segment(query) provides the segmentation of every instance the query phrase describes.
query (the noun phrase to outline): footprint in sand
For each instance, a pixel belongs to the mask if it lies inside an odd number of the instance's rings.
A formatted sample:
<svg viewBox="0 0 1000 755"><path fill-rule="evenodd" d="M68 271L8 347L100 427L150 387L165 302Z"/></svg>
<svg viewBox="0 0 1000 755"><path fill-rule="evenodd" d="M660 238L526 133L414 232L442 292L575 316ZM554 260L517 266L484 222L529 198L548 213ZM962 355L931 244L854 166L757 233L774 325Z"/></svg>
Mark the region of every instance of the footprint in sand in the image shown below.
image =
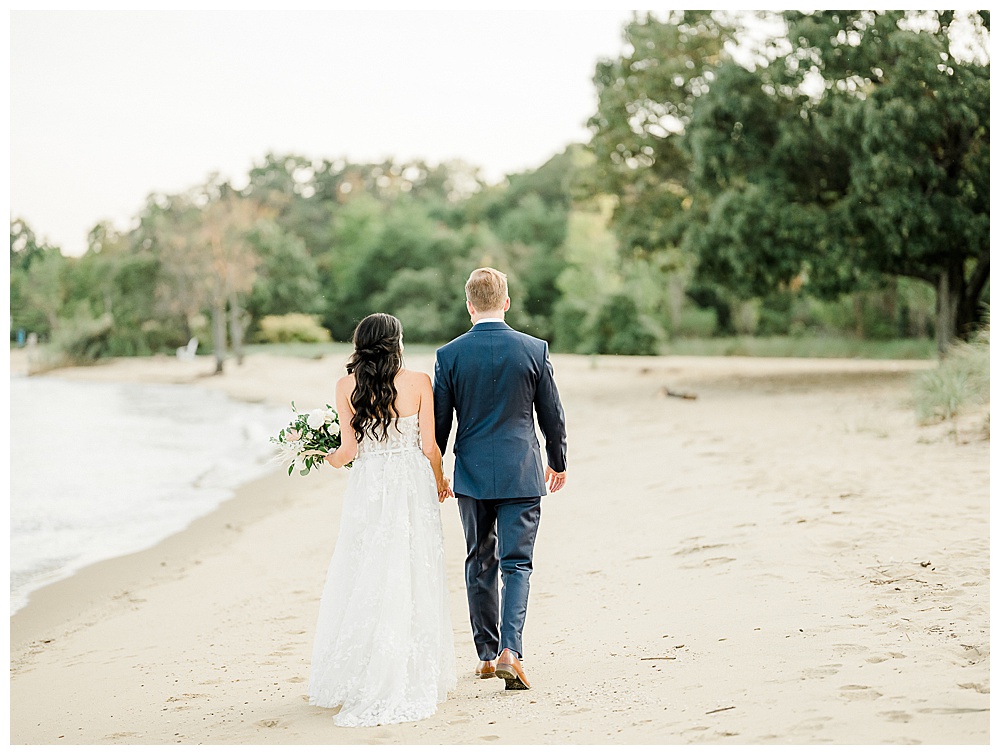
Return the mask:
<svg viewBox="0 0 1000 755"><path fill-rule="evenodd" d="M696 545L681 549L674 552L674 555L682 556L700 552L706 550L725 547L729 545L724 543L720 543L718 544L714 544Z"/></svg>
<svg viewBox="0 0 1000 755"><path fill-rule="evenodd" d="M566 716L573 715L590 712L591 708L584 707L586 708L566 709L560 711L560 715Z"/></svg>
<svg viewBox="0 0 1000 755"><path fill-rule="evenodd" d="M714 558L707 559L703 562L703 566L710 566L719 565L735 561L735 558L727 557L716 557Z"/></svg>
<svg viewBox="0 0 1000 755"><path fill-rule="evenodd" d="M991 708L925 708L917 710L919 713L928 714L935 714L948 715L978 713L989 713Z"/></svg>
<svg viewBox="0 0 1000 755"><path fill-rule="evenodd" d="M824 666L804 669L801 673L802 673L803 678L822 678L831 676L839 673L842 664L829 664Z"/></svg>
<svg viewBox="0 0 1000 755"><path fill-rule="evenodd" d="M812 732L821 731L828 722L833 719L830 717L824 717L820 716L803 720L793 725L791 730L794 732Z"/></svg>
<svg viewBox="0 0 1000 755"><path fill-rule="evenodd" d="M178 697L172 696L166 699L165 703L186 702L192 699L207 698L209 695L194 693L185 693Z"/></svg>
<svg viewBox="0 0 1000 755"><path fill-rule="evenodd" d="M883 696L881 693L869 687L861 685L846 685L840 688L841 691L840 696L845 699L853 701L864 700L873 700Z"/></svg>
<svg viewBox="0 0 1000 755"><path fill-rule="evenodd" d="M904 653L890 651L877 653L865 658L866 662L874 664L880 663L894 659L902 659L907 657ZM853 647L860 648L863 646L845 646L848 647ZM867 648L863 648L862 652L867 651Z"/></svg>
<svg viewBox="0 0 1000 755"><path fill-rule="evenodd" d="M856 654L860 654L869 652L870 648L866 646L851 644L842 643L838 644L834 644L833 649L843 655Z"/></svg>
<svg viewBox="0 0 1000 755"><path fill-rule="evenodd" d="M912 715L904 711L882 711L878 714L891 722L906 723L912 719Z"/></svg>

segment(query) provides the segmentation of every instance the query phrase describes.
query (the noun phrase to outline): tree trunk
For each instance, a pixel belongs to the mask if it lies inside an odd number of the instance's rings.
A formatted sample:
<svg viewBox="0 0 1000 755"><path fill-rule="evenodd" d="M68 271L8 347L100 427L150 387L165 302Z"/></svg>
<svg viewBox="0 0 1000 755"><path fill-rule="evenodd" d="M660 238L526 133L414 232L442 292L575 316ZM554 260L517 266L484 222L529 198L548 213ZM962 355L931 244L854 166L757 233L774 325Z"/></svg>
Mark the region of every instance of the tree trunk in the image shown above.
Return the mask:
<svg viewBox="0 0 1000 755"><path fill-rule="evenodd" d="M216 365L215 374L222 374L223 368L226 352L226 329L224 305L218 301L214 301L212 307L212 315L213 347L216 360Z"/></svg>
<svg viewBox="0 0 1000 755"><path fill-rule="evenodd" d="M961 270L953 267L941 271L937 288L936 311L936 336L939 355L943 355L958 336L958 318L959 308L962 298L964 283Z"/></svg>
<svg viewBox="0 0 1000 755"><path fill-rule="evenodd" d="M976 265L968 279L963 286L963 298L959 301L956 326L956 334L963 338L970 338L976 326L983 322L985 313L980 309L980 298L985 287L989 283L990 263L988 253L978 259Z"/></svg>
<svg viewBox="0 0 1000 755"><path fill-rule="evenodd" d="M243 361L243 341L244 323L242 315L242 310L239 305L238 298L235 293L231 293L229 299L229 329L231 342L238 366L241 366Z"/></svg>

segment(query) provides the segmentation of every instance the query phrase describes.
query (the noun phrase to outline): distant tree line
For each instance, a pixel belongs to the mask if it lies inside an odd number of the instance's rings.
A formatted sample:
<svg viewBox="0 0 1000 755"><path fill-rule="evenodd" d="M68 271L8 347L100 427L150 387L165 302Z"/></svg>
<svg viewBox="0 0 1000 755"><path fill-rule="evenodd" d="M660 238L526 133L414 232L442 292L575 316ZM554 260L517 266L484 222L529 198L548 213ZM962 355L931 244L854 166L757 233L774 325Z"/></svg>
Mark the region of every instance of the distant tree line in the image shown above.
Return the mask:
<svg viewBox="0 0 1000 755"><path fill-rule="evenodd" d="M97 224L82 258L69 258L38 240L23 219L12 219L10 234L11 337L31 331L78 359L167 352L196 337L215 352L218 370L230 353L241 359L245 343L296 333L291 323L306 322L344 342L363 315L383 310L400 316L410 342L442 343L469 327L461 291L470 269L488 264L509 273L512 297L510 324L549 340L554 350L592 353L655 354L678 337L732 334L849 334L867 338L936 337L941 346L967 333L986 313L989 281L989 13L830 11L766 15L785 32L751 45L747 28L721 12L675 12L637 17L625 28L623 55L596 65L598 104L589 145L572 145L537 168L489 186L475 168L458 161L434 166L419 162L358 163L270 153L254 166L241 189L216 176L180 195L151 195L128 230ZM959 25L973 50L957 49Z"/></svg>

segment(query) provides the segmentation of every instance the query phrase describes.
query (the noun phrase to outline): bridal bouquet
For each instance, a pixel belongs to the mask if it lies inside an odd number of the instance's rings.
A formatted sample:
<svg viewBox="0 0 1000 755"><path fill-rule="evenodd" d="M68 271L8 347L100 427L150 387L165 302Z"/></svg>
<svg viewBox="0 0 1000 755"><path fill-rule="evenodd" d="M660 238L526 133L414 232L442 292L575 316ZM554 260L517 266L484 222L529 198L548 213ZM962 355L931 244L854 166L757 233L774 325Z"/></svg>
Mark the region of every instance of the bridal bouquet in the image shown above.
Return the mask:
<svg viewBox="0 0 1000 755"><path fill-rule="evenodd" d="M306 413L299 412L292 401L292 409L296 414L295 418L274 437L269 440L279 446L275 459L283 463L291 462L288 468L288 476L296 469L300 475L305 476L313 469L323 464L325 456L341 446L341 430L337 412L328 404L323 408L318 408Z"/></svg>

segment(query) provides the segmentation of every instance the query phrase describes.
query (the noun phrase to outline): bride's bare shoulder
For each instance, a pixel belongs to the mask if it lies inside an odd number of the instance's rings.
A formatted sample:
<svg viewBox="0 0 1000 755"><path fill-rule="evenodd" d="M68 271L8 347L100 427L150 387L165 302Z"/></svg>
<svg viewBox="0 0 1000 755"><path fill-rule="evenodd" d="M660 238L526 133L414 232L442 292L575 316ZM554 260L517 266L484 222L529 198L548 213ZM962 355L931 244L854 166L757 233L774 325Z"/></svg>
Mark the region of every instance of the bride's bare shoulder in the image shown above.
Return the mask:
<svg viewBox="0 0 1000 755"><path fill-rule="evenodd" d="M404 369L398 373L397 379L410 385L419 386L424 384L430 382L431 378L428 374L420 371Z"/></svg>

